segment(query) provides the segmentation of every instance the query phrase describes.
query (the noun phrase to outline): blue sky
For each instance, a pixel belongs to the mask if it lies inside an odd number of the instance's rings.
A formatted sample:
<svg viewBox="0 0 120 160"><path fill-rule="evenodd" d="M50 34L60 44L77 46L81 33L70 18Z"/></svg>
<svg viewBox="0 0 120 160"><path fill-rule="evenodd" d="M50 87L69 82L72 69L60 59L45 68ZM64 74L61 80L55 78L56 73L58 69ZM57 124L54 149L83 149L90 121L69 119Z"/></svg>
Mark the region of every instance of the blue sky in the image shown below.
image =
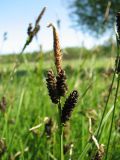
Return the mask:
<svg viewBox="0 0 120 160"><path fill-rule="evenodd" d="M66 3L62 0L1 0L0 3L0 53L12 53L12 52L16 53L20 52L27 37L27 33L26 33L29 22L34 24L36 18L44 6L48 7L47 8L43 18L42 19L40 25L41 23L41 29L38 35L38 40L40 45L41 43L43 47L43 50L47 50L52 49L53 45L52 42L53 44L52 29L45 27L51 22L56 25L57 18L61 20L61 29L60 31L58 30L60 37L60 41L61 47L72 46L80 46L84 45L89 48L93 46L95 44L102 43L106 37L103 37L101 40L97 41L89 35L82 33L81 31L77 32L72 28L71 29L72 22L69 16L69 11L67 8L67 3ZM39 48L37 44L35 38L28 48L27 47L26 51L31 51L38 50ZM3 34L4 32L8 32L8 40L3 44L2 45Z"/></svg>

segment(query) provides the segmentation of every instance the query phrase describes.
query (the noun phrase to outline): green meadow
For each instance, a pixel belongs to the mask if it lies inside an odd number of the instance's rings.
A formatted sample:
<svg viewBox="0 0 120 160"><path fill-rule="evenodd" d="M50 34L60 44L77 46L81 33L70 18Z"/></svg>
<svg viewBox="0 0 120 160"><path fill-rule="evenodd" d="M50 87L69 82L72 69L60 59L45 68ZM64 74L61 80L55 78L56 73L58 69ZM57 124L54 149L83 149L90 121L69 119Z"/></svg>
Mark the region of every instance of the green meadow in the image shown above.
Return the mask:
<svg viewBox="0 0 120 160"><path fill-rule="evenodd" d="M0 129L0 159L5 160L46 160L59 160L59 141L57 121L58 110L56 105L52 103L47 91L46 79L47 71L52 68L56 72L53 53L52 50L48 53L39 52L30 54L24 54L19 57L19 55L13 55L1 56L0 73L0 90L1 104L3 96L5 100L5 105L1 105L0 118L1 116ZM91 137L90 128L91 126L92 134L96 139L99 145L103 147L103 157L106 151L112 118L113 109L118 76L116 73L115 78L111 91L110 88L114 73L116 50L114 45L114 50L109 49L110 53L108 54L104 47L96 49L90 50L75 48L68 48L63 50L63 67L66 73L67 79L67 85L69 89L65 97L62 98L62 105L64 105L65 99L71 93L73 89L77 90L79 94L78 102L73 111L69 121L65 125L63 133L64 145L64 159L83 160L92 160L98 150L98 149L94 141ZM119 143L120 135L120 105L119 91L116 103L115 117L109 146L108 157L109 160L120 160L120 141ZM106 103L110 91L111 93L103 120L100 138L96 135ZM46 125L49 118L52 122L50 135L48 136L46 132ZM12 75L11 74L16 60L20 60L20 63Z"/></svg>

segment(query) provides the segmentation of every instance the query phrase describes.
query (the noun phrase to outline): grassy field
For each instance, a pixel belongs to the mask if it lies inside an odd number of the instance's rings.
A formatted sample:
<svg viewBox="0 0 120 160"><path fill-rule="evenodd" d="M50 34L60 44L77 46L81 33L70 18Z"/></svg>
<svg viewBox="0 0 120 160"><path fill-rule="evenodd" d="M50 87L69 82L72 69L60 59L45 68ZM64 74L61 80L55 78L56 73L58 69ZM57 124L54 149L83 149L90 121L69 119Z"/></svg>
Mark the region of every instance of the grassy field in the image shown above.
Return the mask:
<svg viewBox="0 0 120 160"><path fill-rule="evenodd" d="M5 96L6 105L1 105L0 118L1 116L0 129L1 144L0 147L0 159L5 160L49 160L53 159L54 160L59 159L59 141L57 121L57 114L58 116L57 106L52 103L49 97L46 82L46 76L47 70L51 68L55 71L54 60L52 56L46 61L43 54L37 62L30 62L22 63L16 70L14 76L10 77L10 73L15 63L0 63L0 90L1 104L2 102L2 97ZM79 97L78 102L73 112L69 122L66 125L64 129L64 159L81 160L95 160L95 154L99 151L95 143L91 137L92 136L96 136L96 132L100 123L101 117L104 109L112 79L114 66L114 59L109 57L98 57L94 55L87 58L83 58L67 60L63 60L63 66L66 72L67 78L67 84L69 89L66 96L62 98L62 104L73 89L77 89L79 93ZM120 98L118 93L114 122L108 156L108 160L120 160L120 145L119 141L120 137L120 105L119 107ZM116 76L107 108L103 121L104 124L100 140L98 142L100 147L104 145L104 151L102 156L104 157L106 151L109 134L114 102L114 97L116 89L117 77ZM51 126L49 126L49 136L46 130L47 121L51 118L52 120ZM90 132L90 119L92 123L91 126L92 134Z"/></svg>

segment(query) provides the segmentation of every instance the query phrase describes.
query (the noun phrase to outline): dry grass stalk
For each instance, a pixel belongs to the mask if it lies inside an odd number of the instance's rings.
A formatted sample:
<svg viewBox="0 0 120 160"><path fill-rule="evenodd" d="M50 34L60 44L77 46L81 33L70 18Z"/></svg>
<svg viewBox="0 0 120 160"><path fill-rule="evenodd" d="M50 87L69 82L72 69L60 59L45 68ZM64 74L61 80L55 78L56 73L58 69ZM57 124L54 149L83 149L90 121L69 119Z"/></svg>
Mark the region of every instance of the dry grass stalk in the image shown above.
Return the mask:
<svg viewBox="0 0 120 160"><path fill-rule="evenodd" d="M18 159L18 158L19 156L19 159L22 154L24 151L24 153L29 151L29 148L27 147L22 151L18 151L15 155L11 155L10 158L10 160L14 160Z"/></svg>
<svg viewBox="0 0 120 160"><path fill-rule="evenodd" d="M31 22L29 25L27 31L28 37L25 44L24 45L22 51L20 53L21 55L26 48L32 41L33 39L37 34L40 29L40 27L39 23L46 9L46 7L44 7L40 13L37 19L36 19L34 28L33 29Z"/></svg>
<svg viewBox="0 0 120 160"><path fill-rule="evenodd" d="M43 16L46 9L46 7L44 7L38 17L35 23L35 26L38 25L38 24L40 21L42 17Z"/></svg>
<svg viewBox="0 0 120 160"><path fill-rule="evenodd" d="M23 46L23 51L25 47L30 44L34 36L36 36L36 35L40 29L40 27L39 23L46 9L46 7L44 7L40 13L36 21L35 22L35 26L36 27L32 28L32 24L30 23L27 30L28 36L28 38L24 47ZM22 52L21 51L21 53L22 53Z"/></svg>
<svg viewBox="0 0 120 160"><path fill-rule="evenodd" d="M104 145L103 144L99 144L97 139L96 138L93 133L92 126L92 121L90 117L89 118L89 132L91 136L91 138L97 148L97 151L95 155L92 159L93 160L102 160L102 159L104 155Z"/></svg>
<svg viewBox="0 0 120 160"><path fill-rule="evenodd" d="M33 131L39 128L44 124L41 123L39 124L38 125L33 127L29 129L29 131Z"/></svg>
<svg viewBox="0 0 120 160"><path fill-rule="evenodd" d="M104 19L104 23L108 21L109 17L110 9L112 3L110 2L112 1L108 1L107 7L105 12Z"/></svg>
<svg viewBox="0 0 120 160"><path fill-rule="evenodd" d="M102 160L104 155L104 146L105 145L101 144L100 143L99 148L95 156L94 160Z"/></svg>
<svg viewBox="0 0 120 160"><path fill-rule="evenodd" d="M21 56L26 48L32 41L34 37L35 37L38 32L40 28L40 25L38 24L40 21L46 9L46 7L44 7L40 13L36 21L35 22L35 26L36 27L32 28L32 24L29 24L27 31L28 36L26 41L20 53L19 52L19 56ZM11 72L10 73L10 77L9 81L13 80L13 78L17 68L20 66L20 62L21 61L17 60L16 61ZM8 82L6 87L7 89L8 86ZM6 88L5 91L3 92L6 92Z"/></svg>
<svg viewBox="0 0 120 160"><path fill-rule="evenodd" d="M56 29L53 24L49 24L48 27L52 27L53 31L54 44L53 48L54 46L54 51L55 63L58 74L62 69L62 55L59 41L59 37L57 32Z"/></svg>

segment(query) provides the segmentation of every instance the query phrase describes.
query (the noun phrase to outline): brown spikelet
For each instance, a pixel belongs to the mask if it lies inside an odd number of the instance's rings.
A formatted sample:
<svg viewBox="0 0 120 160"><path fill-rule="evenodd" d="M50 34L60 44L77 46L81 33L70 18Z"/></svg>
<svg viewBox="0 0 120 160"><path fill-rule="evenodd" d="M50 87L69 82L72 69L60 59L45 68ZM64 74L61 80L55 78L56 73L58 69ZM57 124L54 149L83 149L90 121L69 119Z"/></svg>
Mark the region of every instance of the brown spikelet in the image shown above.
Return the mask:
<svg viewBox="0 0 120 160"><path fill-rule="evenodd" d="M35 36L38 32L40 29L40 25L36 25L33 31L33 36Z"/></svg>
<svg viewBox="0 0 120 160"><path fill-rule="evenodd" d="M34 35L35 37L40 29L40 25L37 24L32 31L32 26L30 26L30 23L27 30L28 38L26 44L27 45L29 45L33 39L34 37Z"/></svg>
<svg viewBox="0 0 120 160"><path fill-rule="evenodd" d="M61 96L65 96L66 92L68 88L66 82L66 75L64 70L62 70L58 73L57 80L57 85L58 95Z"/></svg>
<svg viewBox="0 0 120 160"><path fill-rule="evenodd" d="M30 36L30 35L32 32L32 23L29 23L29 25L27 31L28 36Z"/></svg>
<svg viewBox="0 0 120 160"><path fill-rule="evenodd" d="M46 78L47 83L47 87L49 92L49 95L53 103L57 104L58 102L58 98L56 84L56 79L52 70L49 70L47 74L47 80Z"/></svg>
<svg viewBox="0 0 120 160"><path fill-rule="evenodd" d="M26 46L30 44L34 37L35 35L36 37L36 35L40 29L40 27L39 23L46 9L46 7L44 7L40 13L35 23L35 25L33 29L30 23L27 30L28 38L25 45ZM23 48L23 50L24 50L24 49Z"/></svg>
<svg viewBox="0 0 120 160"><path fill-rule="evenodd" d="M54 49L54 51L55 63L58 74L61 70L62 68L62 55L60 46L58 34L56 30L56 29L53 24L49 24L48 27L52 27L53 29L53 33L54 43L54 47L53 45Z"/></svg>
<svg viewBox="0 0 120 160"><path fill-rule="evenodd" d="M71 115L71 113L73 109L74 108L76 103L77 103L78 97L78 93L75 89L69 96L66 100L64 106L62 110L62 112L61 121L64 125L66 121L69 120L69 119Z"/></svg>

